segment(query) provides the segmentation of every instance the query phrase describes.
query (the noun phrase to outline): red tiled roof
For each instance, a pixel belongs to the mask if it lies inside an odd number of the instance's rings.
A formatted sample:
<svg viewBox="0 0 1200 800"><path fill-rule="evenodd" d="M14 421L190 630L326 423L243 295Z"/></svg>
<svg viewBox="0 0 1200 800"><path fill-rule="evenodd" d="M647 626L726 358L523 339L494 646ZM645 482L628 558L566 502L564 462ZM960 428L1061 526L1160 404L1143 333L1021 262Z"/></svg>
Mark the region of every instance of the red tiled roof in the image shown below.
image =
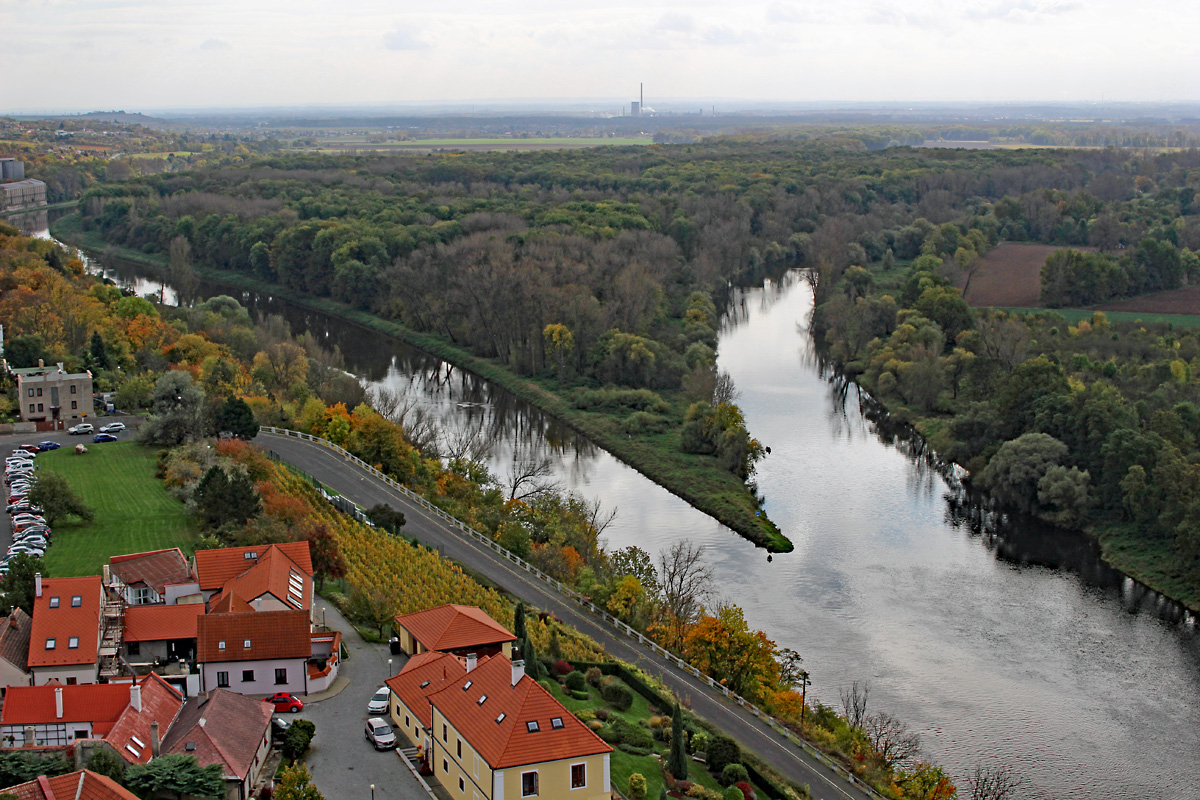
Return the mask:
<svg viewBox="0 0 1200 800"><path fill-rule="evenodd" d="M302 566L277 547L272 546L263 552L253 566L241 574L224 583L221 594L232 592L248 603L266 594L272 594L279 602L294 608L310 609L312 579Z"/></svg>
<svg viewBox="0 0 1200 800"><path fill-rule="evenodd" d="M220 589L227 581L244 573L271 549L276 548L297 564L309 577L313 572L308 542L302 541L269 545L226 548L210 550L199 550L195 552L196 571L201 590L207 591ZM255 554L255 558L247 558L247 554Z"/></svg>
<svg viewBox="0 0 1200 800"><path fill-rule="evenodd" d="M429 651L412 656L401 671L395 676L387 680L386 684L417 717L426 729L431 727L431 713L428 700L429 694L439 689L444 681L457 679L466 673L466 669L458 659L449 654L433 651Z"/></svg>
<svg viewBox="0 0 1200 800"><path fill-rule="evenodd" d="M130 703L104 738L119 754L132 763L148 763L151 759L151 722L158 721L160 737L166 733L183 705L183 699L181 694L155 674L151 673L139 681L141 697L141 710L136 710Z"/></svg>
<svg viewBox="0 0 1200 800"><path fill-rule="evenodd" d="M34 600L32 629L28 661L31 668L52 666L96 663L102 596L102 584L99 575L73 578L44 579L42 595ZM72 597L81 597L81 606L72 607ZM78 636L78 646L71 649L69 639ZM47 649L47 639L54 639L54 649ZM52 598L57 598L57 608L50 607Z"/></svg>
<svg viewBox="0 0 1200 800"><path fill-rule="evenodd" d="M162 752L193 755L204 765L215 763L222 765L226 775L244 779L252 764L258 748L266 735L273 711L273 705L223 689L216 689L210 695L190 698L163 741Z"/></svg>
<svg viewBox="0 0 1200 800"><path fill-rule="evenodd" d="M91 684L75 685L9 686L3 707L0 711L0 725L20 726L58 721L71 722L92 722L94 736L103 736L119 718L130 701L130 684ZM58 689L62 691L63 714L60 719L57 715L55 694Z"/></svg>
<svg viewBox="0 0 1200 800"><path fill-rule="evenodd" d="M133 794L105 776L86 770L82 770L53 777L40 777L35 780L0 790L0 794L11 794L23 800L138 800L137 795Z"/></svg>
<svg viewBox="0 0 1200 800"><path fill-rule="evenodd" d="M225 592L223 591L212 598L209 602L209 613L253 613L254 609L244 600L231 591Z"/></svg>
<svg viewBox="0 0 1200 800"><path fill-rule="evenodd" d="M110 557L110 573L123 583L130 586L142 583L152 588L160 595L164 593L166 585L185 583L194 580L187 560L178 548Z"/></svg>
<svg viewBox="0 0 1200 800"><path fill-rule="evenodd" d="M515 636L478 607L450 604L396 617L395 622L406 629L428 650L451 650L499 644L516 640Z"/></svg>
<svg viewBox="0 0 1200 800"><path fill-rule="evenodd" d="M0 656L24 672L28 672L29 667L28 662L29 651L32 629L32 619L19 607L13 609L8 617L0 618Z"/></svg>
<svg viewBox="0 0 1200 800"><path fill-rule="evenodd" d="M482 661L473 671L445 683L441 689L429 695L429 700L469 742L493 769L545 762L611 752L612 748L601 739L530 677L524 675L514 687L511 682L512 662L501 654ZM540 729L536 732L528 732L528 721L536 721ZM562 720L562 728L553 728L552 719ZM496 722L502 712L505 718ZM470 681L469 689L462 689Z"/></svg>
<svg viewBox="0 0 1200 800"><path fill-rule="evenodd" d="M263 611L262 612L233 614L211 613L198 617L197 660L202 663L295 658L309 658L312 652L308 611ZM246 640L250 642L250 648L245 647Z"/></svg>
<svg viewBox="0 0 1200 800"><path fill-rule="evenodd" d="M197 635L197 616L205 614L205 605L201 603L172 605L137 605L127 607L124 617L124 640L137 642L146 641L158 641L176 639L194 639Z"/></svg>

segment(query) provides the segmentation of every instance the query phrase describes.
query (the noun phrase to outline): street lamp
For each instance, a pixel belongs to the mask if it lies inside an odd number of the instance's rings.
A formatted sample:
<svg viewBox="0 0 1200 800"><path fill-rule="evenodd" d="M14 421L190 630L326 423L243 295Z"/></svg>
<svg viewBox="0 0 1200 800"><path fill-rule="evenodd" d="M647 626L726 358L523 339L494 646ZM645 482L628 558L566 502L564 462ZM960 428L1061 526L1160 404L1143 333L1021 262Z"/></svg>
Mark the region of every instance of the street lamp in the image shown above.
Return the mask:
<svg viewBox="0 0 1200 800"><path fill-rule="evenodd" d="M387 664L387 673L385 679L392 677L392 669L393 659L388 657Z"/></svg>
<svg viewBox="0 0 1200 800"><path fill-rule="evenodd" d="M372 800L374 800L375 796L375 788L376 788L374 784L370 785L371 796Z"/></svg>

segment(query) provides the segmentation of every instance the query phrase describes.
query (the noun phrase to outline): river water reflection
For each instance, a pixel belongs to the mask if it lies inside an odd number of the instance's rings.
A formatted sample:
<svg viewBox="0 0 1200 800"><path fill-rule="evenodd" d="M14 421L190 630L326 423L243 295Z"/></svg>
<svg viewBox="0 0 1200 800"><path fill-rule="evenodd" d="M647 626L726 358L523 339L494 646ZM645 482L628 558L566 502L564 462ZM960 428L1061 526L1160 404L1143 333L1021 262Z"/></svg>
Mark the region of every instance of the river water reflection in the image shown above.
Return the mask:
<svg viewBox="0 0 1200 800"><path fill-rule="evenodd" d="M882 433L863 412L857 390L825 375L806 328L813 296L799 273L736 294L721 331L720 362L734 377L751 432L772 449L756 475L769 515L796 544L795 552L766 561L766 554L516 398L408 347L273 299L237 293L255 311L283 314L297 332L309 330L344 353L348 368L365 382L405 390L450 431L481 429L496 434L489 466L504 476L515 451L548 453L563 484L620 512L606 536L610 548L636 544L653 553L683 536L708 545L720 595L744 607L749 622L804 656L817 699L836 706L839 688L856 679L871 681L871 709L892 712L922 734L926 751L956 776L966 776L976 764L1008 764L1023 778L1025 798L1200 798L1200 640L1194 618L1103 565L1085 539L1029 524L1000 525L981 518L907 442ZM130 267L108 265L106 272L131 280ZM158 291L153 282L141 282L138 292Z"/></svg>

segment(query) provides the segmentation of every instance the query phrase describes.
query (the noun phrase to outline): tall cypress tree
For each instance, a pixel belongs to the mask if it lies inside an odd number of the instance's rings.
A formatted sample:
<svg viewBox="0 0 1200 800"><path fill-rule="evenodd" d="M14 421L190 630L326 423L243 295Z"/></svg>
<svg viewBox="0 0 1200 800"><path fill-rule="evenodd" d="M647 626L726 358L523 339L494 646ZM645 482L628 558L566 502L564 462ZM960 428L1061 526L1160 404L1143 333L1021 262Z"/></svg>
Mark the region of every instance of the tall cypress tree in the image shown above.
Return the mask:
<svg viewBox="0 0 1200 800"><path fill-rule="evenodd" d="M513 632L517 640L516 645L521 646L522 640L527 636L525 617L525 605L522 600L516 607Z"/></svg>
<svg viewBox="0 0 1200 800"><path fill-rule="evenodd" d="M681 707L676 701L673 714L671 748L667 768L677 780L686 780L688 776L688 762L685 739L686 735Z"/></svg>

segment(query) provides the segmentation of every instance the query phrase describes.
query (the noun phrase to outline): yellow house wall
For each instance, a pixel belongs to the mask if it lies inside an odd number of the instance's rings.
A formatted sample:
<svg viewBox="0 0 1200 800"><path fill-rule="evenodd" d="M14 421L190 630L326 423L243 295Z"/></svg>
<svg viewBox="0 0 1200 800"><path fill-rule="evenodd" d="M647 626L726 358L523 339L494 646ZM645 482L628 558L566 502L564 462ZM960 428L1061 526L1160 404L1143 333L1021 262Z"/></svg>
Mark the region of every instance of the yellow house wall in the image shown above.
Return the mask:
<svg viewBox="0 0 1200 800"><path fill-rule="evenodd" d="M455 800L521 800L521 773L537 770L539 774L539 798L551 798L555 800L611 800L611 793L605 789L605 767L608 755L601 754L541 763L493 771L459 731L443 717L435 706L432 718L432 766L437 779ZM576 789L570 789L571 765L586 764L587 786ZM458 757L458 742L462 741L462 756ZM501 791L493 794L493 787L501 785ZM459 789L459 778L463 779L463 790Z"/></svg>
<svg viewBox="0 0 1200 800"><path fill-rule="evenodd" d="M404 703L393 691L390 696L390 714L394 727L408 738L414 746L425 746L425 737L423 727L417 714ZM405 724L406 717L409 722Z"/></svg>

